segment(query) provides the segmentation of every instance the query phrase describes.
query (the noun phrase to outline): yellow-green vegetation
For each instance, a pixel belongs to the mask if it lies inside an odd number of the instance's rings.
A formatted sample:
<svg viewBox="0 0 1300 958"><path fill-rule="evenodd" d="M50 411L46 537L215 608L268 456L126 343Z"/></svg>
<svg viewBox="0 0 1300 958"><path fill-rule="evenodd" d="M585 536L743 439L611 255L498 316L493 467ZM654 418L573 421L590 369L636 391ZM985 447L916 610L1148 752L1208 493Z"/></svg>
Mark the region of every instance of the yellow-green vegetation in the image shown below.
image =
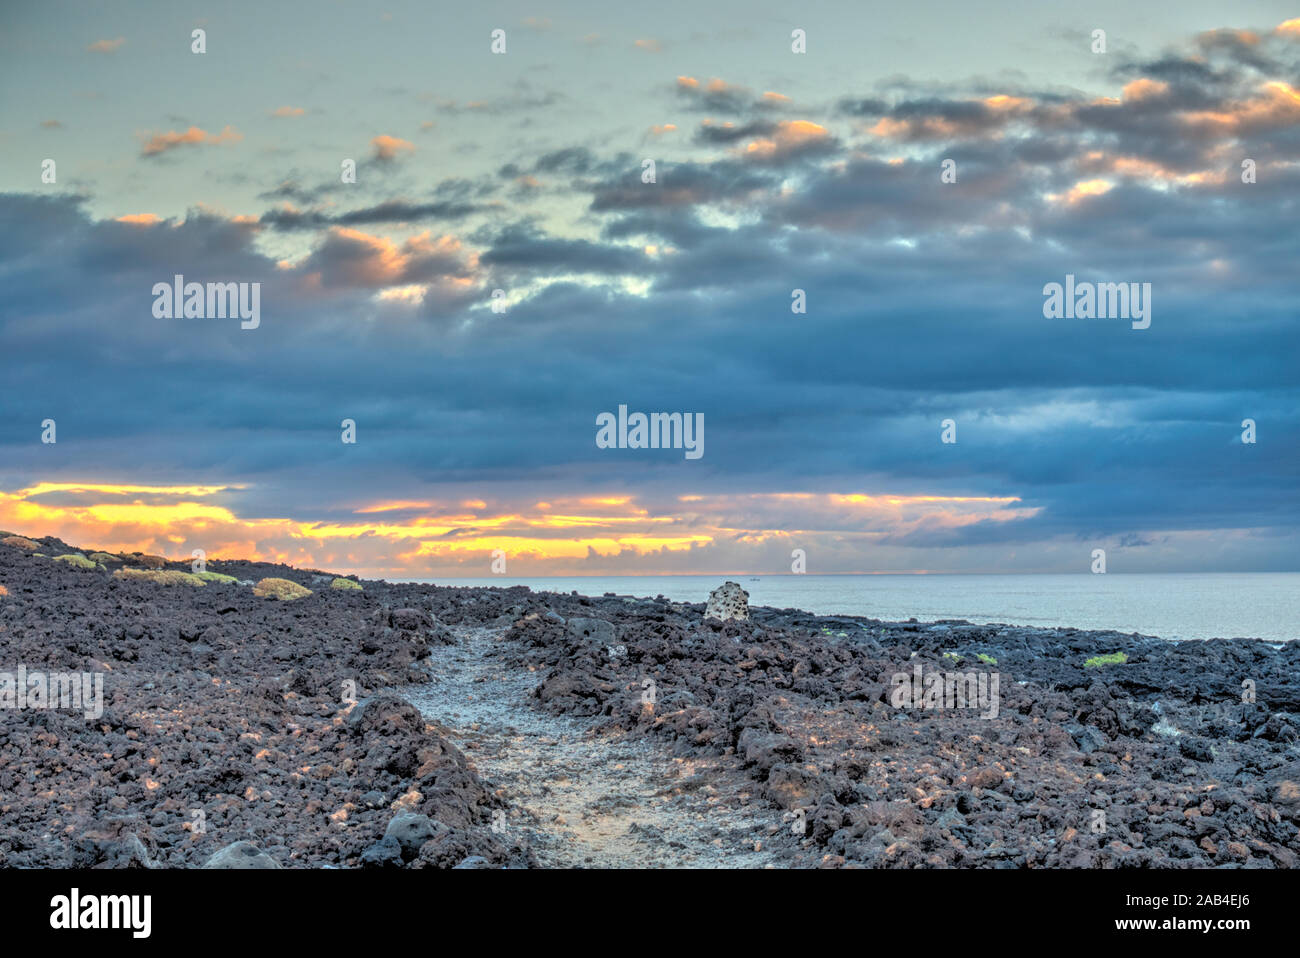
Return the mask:
<svg viewBox="0 0 1300 958"><path fill-rule="evenodd" d="M93 561L103 564L119 564L123 561L119 556L103 552L92 552L89 557Z"/></svg>
<svg viewBox="0 0 1300 958"><path fill-rule="evenodd" d="M59 561L76 568L90 570L103 570L103 566L96 562L92 561L82 554L64 554L54 558L54 561Z"/></svg>
<svg viewBox="0 0 1300 958"><path fill-rule="evenodd" d="M331 584L331 589L364 591L360 583L348 578L336 577Z"/></svg>
<svg viewBox="0 0 1300 958"><path fill-rule="evenodd" d="M997 660L995 657L982 653L977 653L976 657L980 662L984 664L997 665Z"/></svg>
<svg viewBox="0 0 1300 958"><path fill-rule="evenodd" d="M123 553L119 555L123 561L132 563L137 566L152 570L158 570L165 569L167 562L165 557L156 555L136 553L132 554Z"/></svg>
<svg viewBox="0 0 1300 958"><path fill-rule="evenodd" d="M1094 668L1108 665L1123 664L1127 663L1128 659L1126 653L1120 652L1092 657L1086 660L1084 664L1085 667Z"/></svg>
<svg viewBox="0 0 1300 958"><path fill-rule="evenodd" d="M206 582L213 582L227 584L239 582L238 577L218 573L210 571L205 571L192 574Z"/></svg>
<svg viewBox="0 0 1300 958"><path fill-rule="evenodd" d="M198 575L172 570L160 570L128 568L117 570L113 577L138 581L147 581L162 585L186 585L200 587L205 585L204 581Z"/></svg>
<svg viewBox="0 0 1300 958"><path fill-rule="evenodd" d="M261 579L254 587L254 594L261 597L273 597L282 601L292 601L313 594L311 590L289 580L272 577Z"/></svg>
<svg viewBox="0 0 1300 958"><path fill-rule="evenodd" d="M24 537L16 535L11 535L0 540L2 544L31 551L34 551L39 548L39 543Z"/></svg>
<svg viewBox="0 0 1300 958"><path fill-rule="evenodd" d="M942 657L953 660L955 662L960 662L964 658L960 655L952 652L944 652Z"/></svg>

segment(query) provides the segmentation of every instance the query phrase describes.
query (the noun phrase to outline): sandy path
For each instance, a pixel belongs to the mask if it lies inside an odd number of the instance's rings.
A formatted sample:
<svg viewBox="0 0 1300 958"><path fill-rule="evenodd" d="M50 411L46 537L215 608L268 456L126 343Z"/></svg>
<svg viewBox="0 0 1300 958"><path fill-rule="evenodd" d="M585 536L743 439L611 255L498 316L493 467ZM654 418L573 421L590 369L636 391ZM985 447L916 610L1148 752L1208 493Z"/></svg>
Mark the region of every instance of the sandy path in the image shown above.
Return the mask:
<svg viewBox="0 0 1300 958"><path fill-rule="evenodd" d="M752 782L737 769L734 759L677 759L658 743L590 733L588 721L549 715L534 708L530 695L541 675L502 666L493 649L500 629L456 628L457 644L434 651L435 679L429 684L408 688L402 693L462 749L483 777L512 805L503 827L518 830L544 867L761 867L778 862L767 849L781 825L780 813L752 793Z"/></svg>

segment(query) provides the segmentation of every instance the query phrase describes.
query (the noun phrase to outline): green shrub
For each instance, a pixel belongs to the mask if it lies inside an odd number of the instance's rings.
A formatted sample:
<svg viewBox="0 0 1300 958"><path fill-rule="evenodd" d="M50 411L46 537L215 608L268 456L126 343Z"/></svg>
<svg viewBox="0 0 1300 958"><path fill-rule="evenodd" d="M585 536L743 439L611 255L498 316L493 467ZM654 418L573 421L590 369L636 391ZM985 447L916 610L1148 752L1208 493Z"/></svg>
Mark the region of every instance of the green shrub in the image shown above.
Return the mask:
<svg viewBox="0 0 1300 958"><path fill-rule="evenodd" d="M76 568L90 570L102 570L103 566L89 559L81 554L64 554L54 558L54 561L60 561Z"/></svg>
<svg viewBox="0 0 1300 958"><path fill-rule="evenodd" d="M269 577L261 580L254 587L254 594L260 597L272 597L282 601L292 601L314 594L311 590L291 581L281 578Z"/></svg>
<svg viewBox="0 0 1300 958"><path fill-rule="evenodd" d="M205 571L192 574L206 582L211 582L227 584L236 583L239 581L236 577L209 571Z"/></svg>
<svg viewBox="0 0 1300 958"><path fill-rule="evenodd" d="M128 568L117 570L114 574L114 578L138 581L147 581L163 585L186 585L200 587L205 585L204 581L196 575L173 570L156 570Z"/></svg>
<svg viewBox="0 0 1300 958"><path fill-rule="evenodd" d="M1121 651L1112 654L1096 656L1087 659L1084 664L1085 667L1094 668L1110 665L1121 664L1125 664L1128 660L1126 653Z"/></svg>

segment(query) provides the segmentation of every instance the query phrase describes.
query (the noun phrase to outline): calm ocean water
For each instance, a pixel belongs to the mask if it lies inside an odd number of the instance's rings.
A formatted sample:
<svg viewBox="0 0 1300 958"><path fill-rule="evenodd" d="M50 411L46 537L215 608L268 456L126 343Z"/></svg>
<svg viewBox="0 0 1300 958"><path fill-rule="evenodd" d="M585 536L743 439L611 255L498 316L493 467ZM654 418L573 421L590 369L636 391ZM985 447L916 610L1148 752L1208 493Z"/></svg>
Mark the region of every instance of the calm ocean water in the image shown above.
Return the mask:
<svg viewBox="0 0 1300 958"><path fill-rule="evenodd" d="M1280 642L1300 638L1300 573L1106 574L962 575L882 575L661 576L435 579L441 585L486 586L526 585L536 591L653 596L660 594L674 601L704 602L712 588L729 578L742 583L754 605L797 608L819 614L854 614L889 620L961 618L976 623L998 622L1030 626L1120 630L1176 639L1252 637Z"/></svg>

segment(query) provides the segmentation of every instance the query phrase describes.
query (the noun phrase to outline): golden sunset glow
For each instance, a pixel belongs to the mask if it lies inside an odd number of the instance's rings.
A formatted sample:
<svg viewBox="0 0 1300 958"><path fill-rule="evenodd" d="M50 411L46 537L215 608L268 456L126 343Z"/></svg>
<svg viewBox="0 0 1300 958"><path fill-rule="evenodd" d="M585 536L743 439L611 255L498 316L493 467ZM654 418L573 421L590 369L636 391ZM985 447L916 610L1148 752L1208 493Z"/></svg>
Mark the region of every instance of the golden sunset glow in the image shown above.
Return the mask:
<svg viewBox="0 0 1300 958"><path fill-rule="evenodd" d="M767 548L779 556L796 540L805 547L828 535L838 542L872 543L923 529L956 528L984 521L1007 521L1035 515L1037 509L1020 507L1016 497L789 492L674 496L658 503L632 495L592 495L513 503L483 498L379 500L350 507L351 520L313 520L239 514L228 500L244 486L184 484L156 485L85 482L46 482L0 494L0 529L30 536L53 535L84 549L149 552L187 560L192 549L203 548L210 560L249 559L393 578L421 578L436 575L484 575L493 550L503 550L522 575L570 574L591 558L627 560L648 573L672 570L672 556L697 556L701 550L731 550L728 555Z"/></svg>

